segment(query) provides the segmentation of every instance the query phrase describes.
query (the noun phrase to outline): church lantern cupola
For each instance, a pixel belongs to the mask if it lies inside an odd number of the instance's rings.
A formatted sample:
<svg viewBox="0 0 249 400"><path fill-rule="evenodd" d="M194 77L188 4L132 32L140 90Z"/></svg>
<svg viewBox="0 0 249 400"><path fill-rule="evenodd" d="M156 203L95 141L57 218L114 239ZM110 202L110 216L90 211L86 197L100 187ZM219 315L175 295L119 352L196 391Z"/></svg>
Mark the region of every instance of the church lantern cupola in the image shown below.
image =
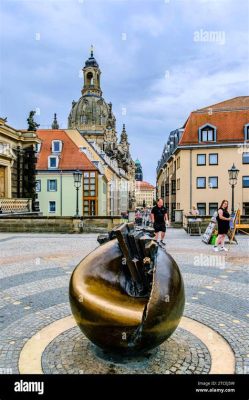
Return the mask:
<svg viewBox="0 0 249 400"><path fill-rule="evenodd" d="M82 95L91 95L102 96L102 92L100 86L100 78L101 72L98 64L96 60L93 55L93 46L91 46L91 48L90 57L86 60L85 65L83 69L84 85L82 91Z"/></svg>

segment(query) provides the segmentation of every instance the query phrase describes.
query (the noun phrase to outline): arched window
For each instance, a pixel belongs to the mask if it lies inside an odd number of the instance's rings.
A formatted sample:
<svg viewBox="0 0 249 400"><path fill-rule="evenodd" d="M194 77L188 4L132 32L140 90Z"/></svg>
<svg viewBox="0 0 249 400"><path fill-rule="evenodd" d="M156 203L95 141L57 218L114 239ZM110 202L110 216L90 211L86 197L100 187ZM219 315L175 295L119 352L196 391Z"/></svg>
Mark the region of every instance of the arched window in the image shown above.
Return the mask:
<svg viewBox="0 0 249 400"><path fill-rule="evenodd" d="M100 116L100 123L102 126L105 122L105 117L102 113Z"/></svg>
<svg viewBox="0 0 249 400"><path fill-rule="evenodd" d="M205 124L199 128L199 142L216 142L216 131L217 131L216 127L210 124Z"/></svg>
<svg viewBox="0 0 249 400"><path fill-rule="evenodd" d="M85 124L87 123L87 117L85 115L81 115L80 118L80 123Z"/></svg>
<svg viewBox="0 0 249 400"><path fill-rule="evenodd" d="M94 84L93 81L93 76L92 72L88 72L86 78L87 76L87 84L88 86L92 86Z"/></svg>

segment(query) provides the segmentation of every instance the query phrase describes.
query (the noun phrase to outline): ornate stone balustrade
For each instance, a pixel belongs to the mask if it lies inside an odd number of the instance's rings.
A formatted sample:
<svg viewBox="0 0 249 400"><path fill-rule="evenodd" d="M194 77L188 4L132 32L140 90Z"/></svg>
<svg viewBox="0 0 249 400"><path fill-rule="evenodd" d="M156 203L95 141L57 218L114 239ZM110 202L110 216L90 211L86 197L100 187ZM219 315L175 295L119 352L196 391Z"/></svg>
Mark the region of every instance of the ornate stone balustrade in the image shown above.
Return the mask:
<svg viewBox="0 0 249 400"><path fill-rule="evenodd" d="M23 212L28 212L32 211L32 200L28 198L15 198L11 199L5 198L0 198L0 213L5 214Z"/></svg>

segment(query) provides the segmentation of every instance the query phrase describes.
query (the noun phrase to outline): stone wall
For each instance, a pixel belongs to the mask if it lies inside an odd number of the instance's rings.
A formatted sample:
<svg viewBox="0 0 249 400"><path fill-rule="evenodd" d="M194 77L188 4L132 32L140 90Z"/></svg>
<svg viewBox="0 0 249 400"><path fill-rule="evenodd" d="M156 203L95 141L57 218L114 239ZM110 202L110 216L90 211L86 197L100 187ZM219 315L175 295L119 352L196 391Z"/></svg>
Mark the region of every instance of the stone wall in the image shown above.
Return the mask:
<svg viewBox="0 0 249 400"><path fill-rule="evenodd" d="M65 217L21 216L23 217L9 216L0 216L0 232L48 232L71 233L96 232L105 232L110 231L113 227L122 224L123 220L120 216L102 217L87 217L83 218Z"/></svg>

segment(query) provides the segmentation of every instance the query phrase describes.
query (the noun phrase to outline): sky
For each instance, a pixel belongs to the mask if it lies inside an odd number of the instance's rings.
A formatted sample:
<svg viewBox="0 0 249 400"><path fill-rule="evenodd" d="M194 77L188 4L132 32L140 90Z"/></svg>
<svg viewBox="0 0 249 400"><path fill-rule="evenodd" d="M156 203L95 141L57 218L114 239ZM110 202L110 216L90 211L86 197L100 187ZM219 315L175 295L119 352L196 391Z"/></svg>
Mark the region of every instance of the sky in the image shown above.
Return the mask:
<svg viewBox="0 0 249 400"><path fill-rule="evenodd" d="M249 94L249 4L248 0L28 0L0 0L1 23L0 30L0 116L8 118L8 124L18 129L26 129L29 110L37 110L36 120L42 128L50 128L55 111L61 128L66 128L72 101L80 99L83 82L81 70L89 56L90 45L94 45L94 55L102 71L101 84L104 99L113 104L113 111L117 120L117 131L120 135L125 122L131 149L132 158L141 160L145 180L155 185L157 164L170 131L183 126L191 111L231 98Z"/></svg>

